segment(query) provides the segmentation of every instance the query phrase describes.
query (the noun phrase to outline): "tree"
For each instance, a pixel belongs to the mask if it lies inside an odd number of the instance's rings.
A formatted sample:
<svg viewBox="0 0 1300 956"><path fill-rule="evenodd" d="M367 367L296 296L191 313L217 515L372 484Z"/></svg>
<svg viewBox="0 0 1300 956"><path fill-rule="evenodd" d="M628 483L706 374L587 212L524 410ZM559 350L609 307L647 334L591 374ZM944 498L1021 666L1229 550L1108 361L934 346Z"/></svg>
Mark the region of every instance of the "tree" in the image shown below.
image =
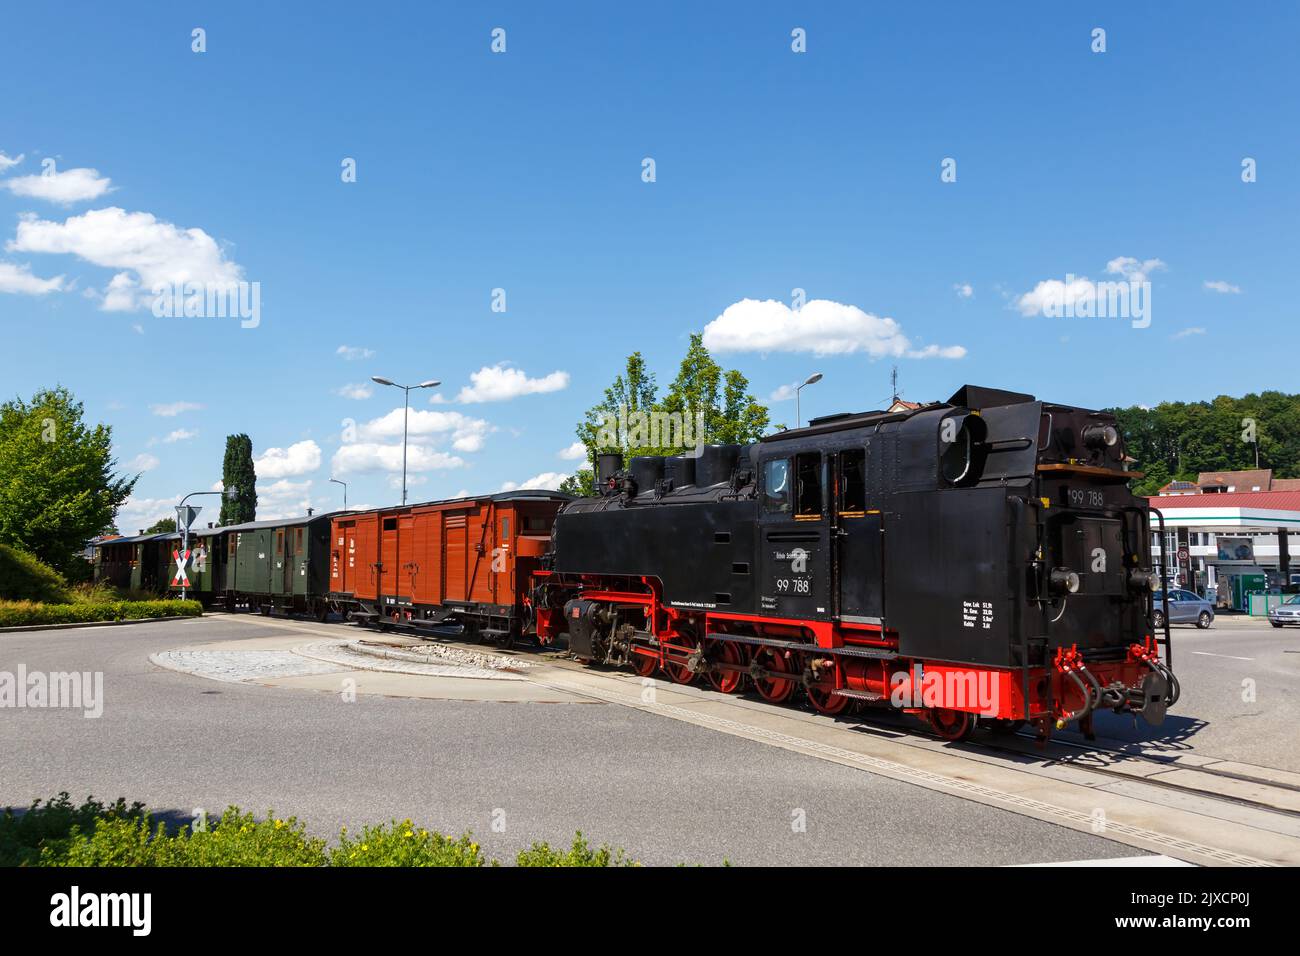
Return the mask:
<svg viewBox="0 0 1300 956"><path fill-rule="evenodd" d="M1166 402L1151 408L1139 406L1111 409L1125 437L1128 454L1137 460L1134 468L1145 475L1134 483L1135 494L1151 495L1171 480L1196 481L1199 472L1267 468L1278 478L1300 477L1300 396L1271 391L1241 397L1219 396L1209 402Z"/></svg>
<svg viewBox="0 0 1300 956"><path fill-rule="evenodd" d="M581 495L594 495L594 470L598 453L617 452L627 458L633 455L679 455L701 444L756 442L770 426L767 408L756 401L743 374L736 370L724 371L713 359L698 334L692 334L686 354L662 401L657 400L656 382L639 351L629 356L625 368L577 426L576 435L587 448L589 464L561 483L560 491Z"/></svg>
<svg viewBox="0 0 1300 956"><path fill-rule="evenodd" d="M37 391L29 403L18 398L0 405L0 541L29 552L59 571L66 571L88 540L110 528L120 505L128 498L138 478L115 475L116 462L111 455L112 435L109 425L84 423L84 408L65 387Z"/></svg>
<svg viewBox="0 0 1300 956"><path fill-rule="evenodd" d="M228 435L223 465L223 488L228 489L235 488L237 493L233 500L223 497L219 521L221 525L239 524L256 520L257 501L255 468L253 460L251 439L245 434Z"/></svg>
<svg viewBox="0 0 1300 956"><path fill-rule="evenodd" d="M144 530L146 534L151 534L172 533L177 531L177 526L176 519L171 517L165 517L156 521L150 526Z"/></svg>

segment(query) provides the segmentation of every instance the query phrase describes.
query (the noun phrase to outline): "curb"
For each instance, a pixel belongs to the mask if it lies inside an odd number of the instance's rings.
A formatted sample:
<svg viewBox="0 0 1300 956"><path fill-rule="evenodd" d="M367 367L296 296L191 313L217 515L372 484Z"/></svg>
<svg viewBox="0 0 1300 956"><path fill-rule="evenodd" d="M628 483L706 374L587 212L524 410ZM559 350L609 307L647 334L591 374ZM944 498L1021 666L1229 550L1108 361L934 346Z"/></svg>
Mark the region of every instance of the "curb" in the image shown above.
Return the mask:
<svg viewBox="0 0 1300 956"><path fill-rule="evenodd" d="M205 615L191 615L177 616L173 616L136 619L92 621L39 625L31 625L11 627L0 627L0 633L60 630L88 627L141 624L168 621L180 621L198 618Z"/></svg>

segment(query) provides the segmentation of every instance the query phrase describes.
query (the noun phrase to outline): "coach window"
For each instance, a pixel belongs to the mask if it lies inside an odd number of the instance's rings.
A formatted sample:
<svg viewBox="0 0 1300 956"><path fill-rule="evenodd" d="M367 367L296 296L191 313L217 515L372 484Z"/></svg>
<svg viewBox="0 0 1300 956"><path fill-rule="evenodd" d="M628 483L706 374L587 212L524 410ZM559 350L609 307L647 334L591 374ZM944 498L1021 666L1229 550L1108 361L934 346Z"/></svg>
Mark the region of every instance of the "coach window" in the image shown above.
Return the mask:
<svg viewBox="0 0 1300 956"><path fill-rule="evenodd" d="M509 517L502 517L502 541L509 541Z"/></svg>
<svg viewBox="0 0 1300 956"><path fill-rule="evenodd" d="M789 459L772 459L764 464L764 510L769 513L789 514L791 508L789 484L790 463Z"/></svg>
<svg viewBox="0 0 1300 956"><path fill-rule="evenodd" d="M295 554L302 554L304 541L303 536L303 528L300 527L295 529L294 542Z"/></svg>
<svg viewBox="0 0 1300 956"><path fill-rule="evenodd" d="M796 518L819 518L822 514L822 473L820 453L806 453L795 456L797 503Z"/></svg>
<svg viewBox="0 0 1300 956"><path fill-rule="evenodd" d="M843 516L864 516L866 508L865 466L865 449L852 449L840 452L840 462L839 513Z"/></svg>
<svg viewBox="0 0 1300 956"><path fill-rule="evenodd" d="M283 529L277 529L276 534L276 554L284 554L284 533Z"/></svg>

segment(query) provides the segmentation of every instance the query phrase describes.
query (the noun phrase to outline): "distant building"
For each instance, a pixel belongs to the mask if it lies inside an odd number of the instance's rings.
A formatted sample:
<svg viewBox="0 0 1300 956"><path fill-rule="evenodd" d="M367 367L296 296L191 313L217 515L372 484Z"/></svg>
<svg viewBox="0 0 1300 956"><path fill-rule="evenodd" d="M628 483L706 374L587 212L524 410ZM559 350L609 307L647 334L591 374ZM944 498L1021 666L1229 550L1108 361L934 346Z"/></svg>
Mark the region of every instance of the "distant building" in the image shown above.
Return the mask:
<svg viewBox="0 0 1300 956"><path fill-rule="evenodd" d="M1300 478L1292 479L1274 478L1271 469L1249 469L1251 470L1200 472L1196 483L1174 480L1158 490L1158 496L1209 494L1224 494L1285 491L1300 491Z"/></svg>
<svg viewBox="0 0 1300 956"><path fill-rule="evenodd" d="M887 413L893 413L903 411L911 411L919 409L923 407L924 403L910 402L897 397L888 408Z"/></svg>

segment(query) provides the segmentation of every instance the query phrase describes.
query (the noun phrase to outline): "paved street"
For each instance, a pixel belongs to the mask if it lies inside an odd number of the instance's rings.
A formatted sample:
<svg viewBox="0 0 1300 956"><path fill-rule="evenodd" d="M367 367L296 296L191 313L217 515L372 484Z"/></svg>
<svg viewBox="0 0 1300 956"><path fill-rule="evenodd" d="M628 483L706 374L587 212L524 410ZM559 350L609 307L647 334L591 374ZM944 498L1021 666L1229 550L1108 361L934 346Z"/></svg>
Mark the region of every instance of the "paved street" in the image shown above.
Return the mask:
<svg viewBox="0 0 1300 956"><path fill-rule="evenodd" d="M1172 633L1174 667L1182 686L1182 698L1157 729L1109 713L1097 715L1097 734L1113 744L1141 742L1146 748L1173 751L1188 749L1209 755L1300 772L1300 627L1275 629L1264 622L1221 615L1210 629L1200 630L1192 626L1173 626Z"/></svg>
<svg viewBox="0 0 1300 956"><path fill-rule="evenodd" d="M0 804L23 804L61 791L141 800L187 819L197 806L214 813L232 801L254 811L301 815L322 836L334 836L339 827L406 817L453 834L471 828L489 851L503 857L537 839L568 843L574 830L622 847L649 863L826 864L1003 864L1136 856L1134 848L916 786L628 708L587 701L418 700L365 695L347 704L336 690L265 687L203 679L159 668L148 661L149 654L204 642L234 642L285 635L260 619L217 617L194 621L0 635L0 670L104 671L106 704L98 721L69 710L0 710ZM803 811L807 832L794 832L790 823ZM328 688L329 674L302 677ZM493 832L494 813L506 830Z"/></svg>

